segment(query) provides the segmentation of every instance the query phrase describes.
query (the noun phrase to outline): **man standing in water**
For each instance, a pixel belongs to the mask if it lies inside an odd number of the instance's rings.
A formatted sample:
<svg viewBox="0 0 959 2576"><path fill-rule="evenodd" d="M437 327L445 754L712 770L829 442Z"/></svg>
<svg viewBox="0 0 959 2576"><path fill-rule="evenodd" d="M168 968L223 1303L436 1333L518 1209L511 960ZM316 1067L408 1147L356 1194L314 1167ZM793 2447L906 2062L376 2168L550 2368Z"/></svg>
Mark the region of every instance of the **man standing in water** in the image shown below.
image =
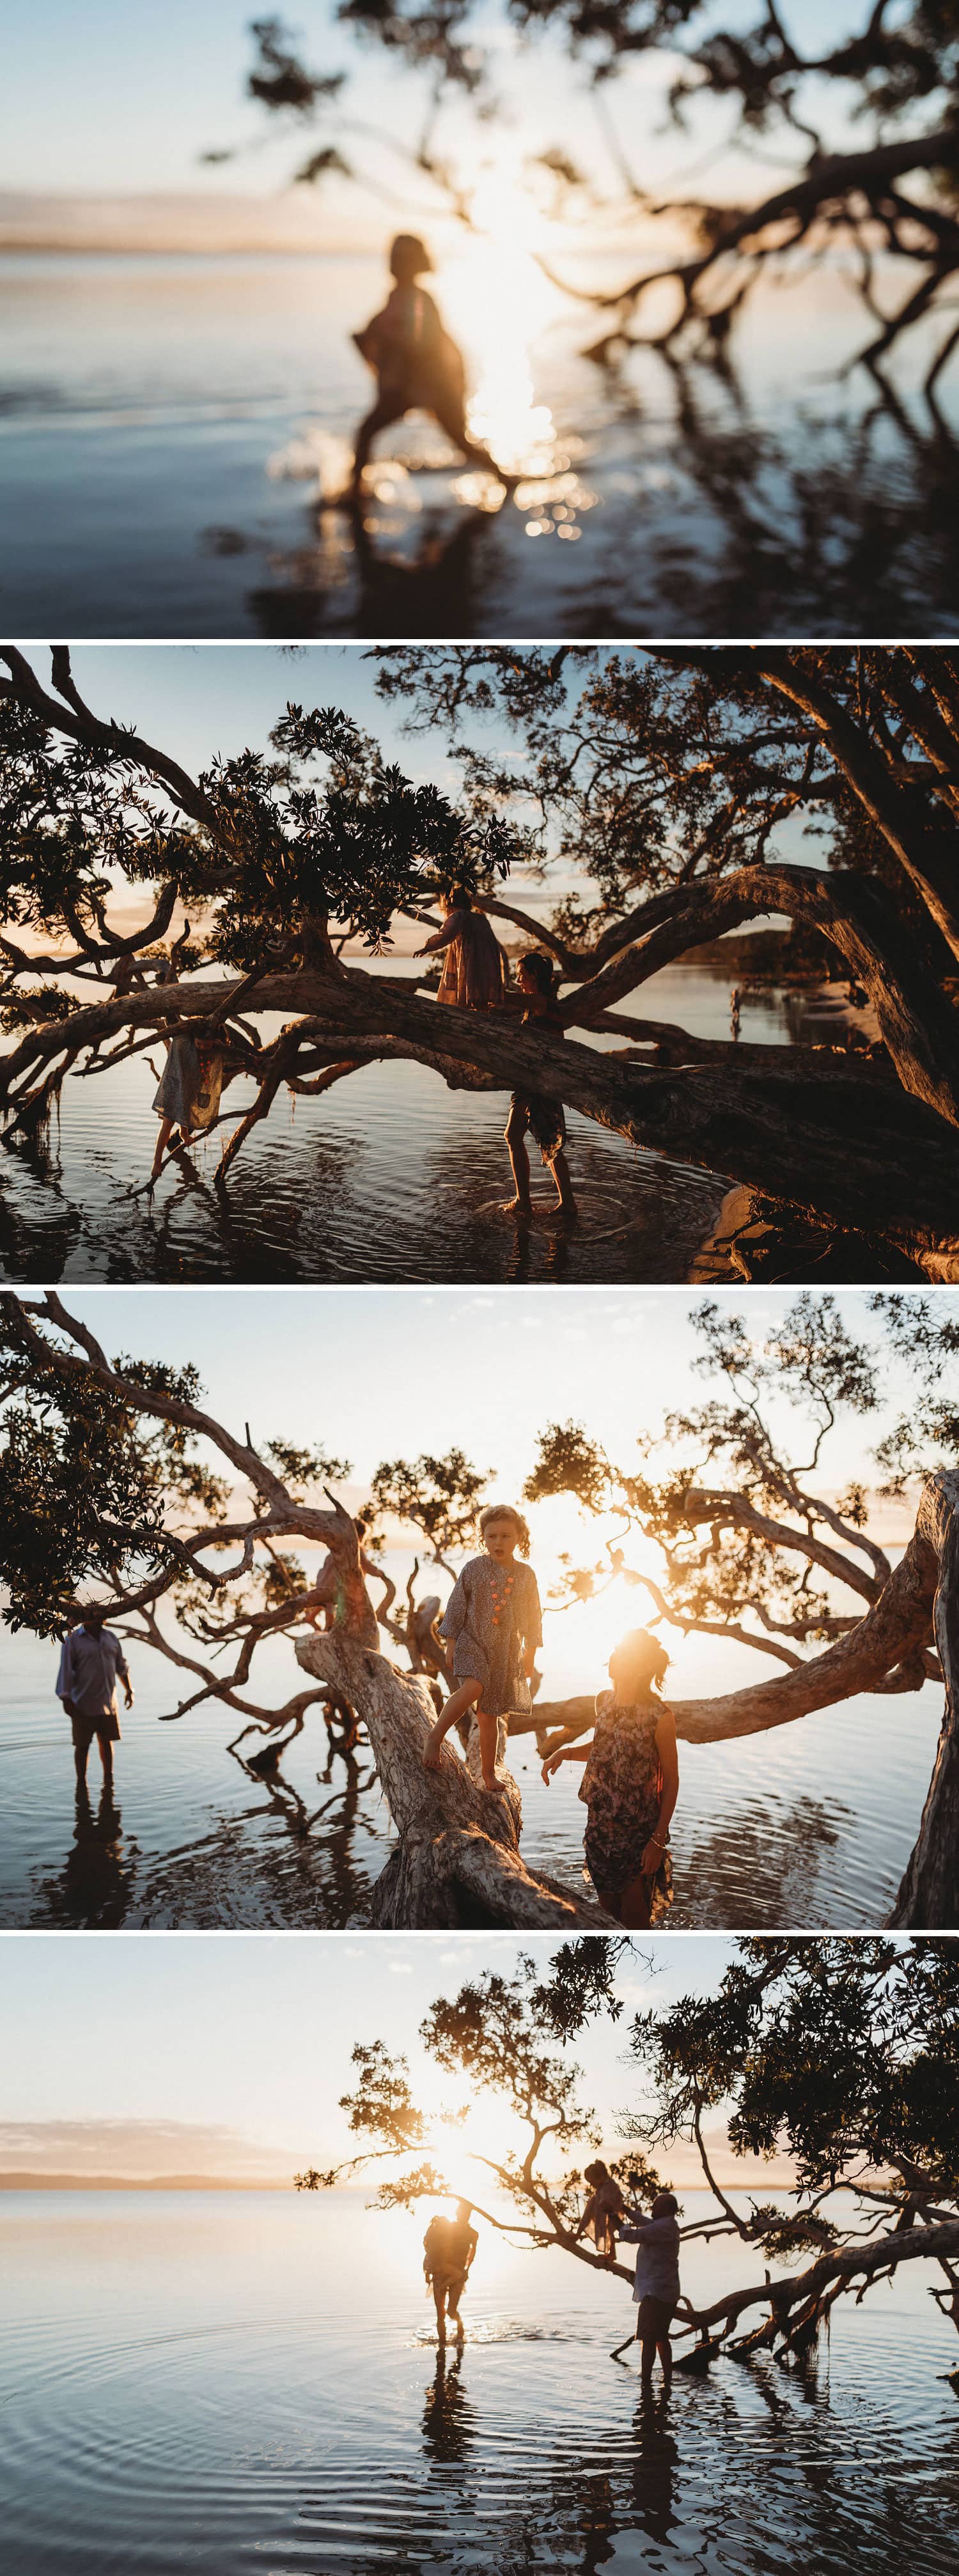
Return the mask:
<svg viewBox="0 0 959 2576"><path fill-rule="evenodd" d="M94 1736L99 1748L105 1787L111 1787L113 1775L113 1746L121 1734L117 1706L117 1677L123 1681L127 1709L133 1705L133 1689L120 1637L105 1627L103 1605L89 1602L81 1611L81 1625L68 1633L63 1642L56 1691L71 1722L78 1789L85 1788L88 1757Z"/></svg>
<svg viewBox="0 0 959 2576"><path fill-rule="evenodd" d="M459 2303L478 2243L477 2231L472 2224L471 2204L460 2200L453 2220L438 2213L431 2220L424 2238L424 2275L432 2290L436 2309L438 2341L441 2347L446 2344L446 2316L455 2323L457 2339L462 2341L464 2329L459 2310Z"/></svg>
<svg viewBox="0 0 959 2576"><path fill-rule="evenodd" d="M621 2241L634 2242L638 2246L633 2294L638 2310L635 2339L640 2341L642 2383L645 2390L651 2390L655 2359L658 2351L666 2393L672 2384L672 2359L669 2327L680 2300L678 2202L668 2190L654 2197L649 2220L616 2218L616 2234Z"/></svg>

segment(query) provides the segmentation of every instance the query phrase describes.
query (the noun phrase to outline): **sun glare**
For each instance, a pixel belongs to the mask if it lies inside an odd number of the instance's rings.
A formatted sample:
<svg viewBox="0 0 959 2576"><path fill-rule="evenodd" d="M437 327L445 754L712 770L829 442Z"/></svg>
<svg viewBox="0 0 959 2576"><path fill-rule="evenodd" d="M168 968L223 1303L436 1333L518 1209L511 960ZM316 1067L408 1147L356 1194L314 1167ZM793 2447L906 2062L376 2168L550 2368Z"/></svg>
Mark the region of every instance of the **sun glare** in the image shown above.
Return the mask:
<svg viewBox="0 0 959 2576"><path fill-rule="evenodd" d="M506 156L483 168L468 191L476 231L464 248L444 262L438 282L447 323L465 349L474 390L467 412L474 437L489 445L506 471L542 478L566 469L569 459L557 457L555 428L550 408L535 401L529 353L531 343L561 309L563 299L544 276L533 254L543 244L547 227L532 197Z"/></svg>

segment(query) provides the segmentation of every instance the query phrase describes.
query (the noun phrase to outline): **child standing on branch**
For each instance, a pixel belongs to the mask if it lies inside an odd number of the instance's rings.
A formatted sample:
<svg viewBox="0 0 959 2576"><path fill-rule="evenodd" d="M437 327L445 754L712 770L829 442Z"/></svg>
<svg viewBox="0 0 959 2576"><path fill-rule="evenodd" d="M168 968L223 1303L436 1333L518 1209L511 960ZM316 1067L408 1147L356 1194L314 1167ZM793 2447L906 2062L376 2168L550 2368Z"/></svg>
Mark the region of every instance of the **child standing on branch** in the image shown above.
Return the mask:
<svg viewBox="0 0 959 2576"><path fill-rule="evenodd" d="M427 1740L423 1763L427 1769L439 1769L443 1740L456 1721L475 1709L480 1746L483 1784L489 1791L498 1788L496 1772L505 1755L508 1716L530 1710L535 1674L535 1652L542 1642L541 1611L536 1576L528 1563L516 1561L528 1557L530 1540L527 1522L513 1506L492 1505L479 1517L484 1553L468 1561L454 1586L440 1625L440 1634L454 1643L453 1672L459 1686L446 1703Z"/></svg>
<svg viewBox="0 0 959 2576"><path fill-rule="evenodd" d="M385 306L353 340L376 376L379 389L376 402L357 433L353 472L353 496L357 498L374 437L414 408L431 413L470 464L489 473L502 484L514 479L503 476L488 450L470 437L465 415L465 372L461 352L444 328L434 301L416 281L433 268L429 253L419 237L401 233L392 243L389 262L394 284Z"/></svg>

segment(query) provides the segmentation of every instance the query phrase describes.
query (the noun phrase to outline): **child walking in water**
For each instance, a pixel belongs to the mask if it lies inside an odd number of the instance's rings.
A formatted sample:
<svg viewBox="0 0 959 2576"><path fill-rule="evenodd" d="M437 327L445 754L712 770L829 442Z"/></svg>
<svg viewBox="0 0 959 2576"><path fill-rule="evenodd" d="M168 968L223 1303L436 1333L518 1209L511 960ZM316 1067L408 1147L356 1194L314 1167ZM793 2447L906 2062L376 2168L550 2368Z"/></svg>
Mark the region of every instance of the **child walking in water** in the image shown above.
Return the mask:
<svg viewBox="0 0 959 2576"><path fill-rule="evenodd" d="M541 1613L537 1582L531 1566L516 1559L528 1557L530 1538L525 1518L512 1506L492 1505L480 1515L480 1531L485 1553L468 1561L454 1586L440 1624L440 1634L454 1642L453 1672L459 1686L448 1699L427 1740L423 1763L427 1769L439 1769L443 1742L451 1727L471 1709L476 1713L484 1788L497 1789L496 1769L505 1754L507 1717L531 1706L536 1650L542 1642Z"/></svg>
<svg viewBox="0 0 959 2576"><path fill-rule="evenodd" d="M433 268L429 254L420 237L401 233L391 244L389 264L394 284L385 306L353 340L377 378L378 398L357 432L352 489L356 498L375 435L415 408L431 413L469 463L488 472L504 485L517 479L504 477L487 449L470 437L465 418L465 372L460 350L444 328L434 301L416 281Z"/></svg>
<svg viewBox="0 0 959 2576"><path fill-rule="evenodd" d="M530 1165L525 1139L530 1129L540 1148L542 1163L552 1174L562 1214L569 1221L575 1220L577 1209L565 1152L566 1126L562 1102L544 1092L514 1092L505 1131L516 1195L503 1212L513 1213L529 1224L532 1220ZM519 959L517 973L518 994L512 997L514 1007L522 1005L522 1026L537 1024L556 1036L565 1034L557 999L558 974L549 957L542 951L529 951Z"/></svg>
<svg viewBox="0 0 959 2576"><path fill-rule="evenodd" d="M600 1904L628 1928L646 1928L660 1919L672 1903L672 1867L665 1847L678 1793L678 1764L675 1725L671 1712L658 1695L669 1663L664 1648L646 1630L630 1631L610 1657L608 1667L613 1689L598 1695L592 1745L558 1747L544 1760L542 1776L547 1783L562 1761L586 1762L580 1797L587 1806L585 1857Z"/></svg>

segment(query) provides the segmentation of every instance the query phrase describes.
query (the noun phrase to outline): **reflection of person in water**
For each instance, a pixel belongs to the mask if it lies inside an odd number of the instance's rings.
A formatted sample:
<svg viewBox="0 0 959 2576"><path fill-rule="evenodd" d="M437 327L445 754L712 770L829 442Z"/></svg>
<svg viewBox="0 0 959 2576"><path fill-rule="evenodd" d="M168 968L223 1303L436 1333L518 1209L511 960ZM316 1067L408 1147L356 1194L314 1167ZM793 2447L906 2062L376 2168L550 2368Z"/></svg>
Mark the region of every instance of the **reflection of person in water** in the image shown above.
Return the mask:
<svg viewBox="0 0 959 2576"><path fill-rule="evenodd" d="M443 927L432 934L415 954L422 957L440 950L446 950L437 998L440 1002L479 1011L503 1005L506 989L506 960L485 913L475 908L469 890L459 886L441 897L444 918Z"/></svg>
<svg viewBox="0 0 959 2576"><path fill-rule="evenodd" d="M613 1689L597 1696L595 1725L591 1744L556 1746L543 1762L542 1777L547 1784L562 1762L582 1762L586 1766L579 1795L587 1808L585 1858L600 1904L628 1928L647 1928L667 1911L672 1899L672 1868L667 1848L668 1832L678 1793L678 1758L674 1717L658 1695L670 1661L662 1645L644 1629L630 1631L610 1655L608 1667Z"/></svg>
<svg viewBox="0 0 959 2576"><path fill-rule="evenodd" d="M377 400L357 431L352 490L357 496L375 435L414 409L432 414L469 463L505 481L488 450L471 438L465 418L465 372L460 350L445 329L434 301L416 281L433 268L429 253L419 237L403 233L393 240L388 261L394 283L386 304L353 340L378 380Z"/></svg>
<svg viewBox="0 0 959 2576"><path fill-rule="evenodd" d="M466 2396L461 2380L462 2344L460 2340L452 2358L448 2359L445 2344L440 2343L434 2377L427 2389L423 2417L424 2445L436 2463L449 2464L464 2460L476 2432L475 2414Z"/></svg>
<svg viewBox="0 0 959 2576"><path fill-rule="evenodd" d="M567 1136L563 1102L548 1094L529 1090L513 1094L505 1133L516 1192L506 1209L528 1223L532 1220L529 1159L525 1139L531 1130L540 1148L542 1164L551 1172L563 1216L570 1221L578 1214L565 1151ZM510 998L522 1005L522 1025L539 1024L552 1035L563 1036L566 1030L558 1006L558 976L552 961L543 951L530 951L520 959L517 971L518 995Z"/></svg>
<svg viewBox="0 0 959 2576"><path fill-rule="evenodd" d="M464 2333L459 2304L478 2243L478 2234L472 2223L471 2203L465 2200L458 2202L455 2217L451 2220L438 2212L430 2222L424 2237L424 2275L434 2298L439 2345L445 2345L447 2316L455 2324L457 2339L461 2340Z"/></svg>
<svg viewBox="0 0 959 2576"><path fill-rule="evenodd" d="M65 1636L62 1646L56 1691L71 1722L78 1787L84 1787L91 1744L96 1737L106 1788L113 1784L113 1746L121 1737L117 1703L117 1677L123 1681L127 1709L133 1705L132 1684L120 1637L105 1627L103 1605L91 1602L82 1609L80 1625Z"/></svg>

